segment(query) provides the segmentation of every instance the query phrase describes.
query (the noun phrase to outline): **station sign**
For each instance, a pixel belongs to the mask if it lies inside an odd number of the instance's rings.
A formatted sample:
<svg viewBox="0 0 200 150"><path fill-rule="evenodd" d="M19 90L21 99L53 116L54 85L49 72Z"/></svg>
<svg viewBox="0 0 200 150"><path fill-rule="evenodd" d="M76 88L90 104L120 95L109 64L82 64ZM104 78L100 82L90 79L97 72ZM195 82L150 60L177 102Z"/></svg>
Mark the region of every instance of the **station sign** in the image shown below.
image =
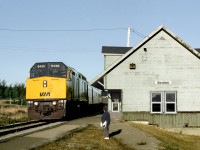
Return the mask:
<svg viewBox="0 0 200 150"><path fill-rule="evenodd" d="M168 85L172 83L171 81L155 81L155 84L162 85Z"/></svg>

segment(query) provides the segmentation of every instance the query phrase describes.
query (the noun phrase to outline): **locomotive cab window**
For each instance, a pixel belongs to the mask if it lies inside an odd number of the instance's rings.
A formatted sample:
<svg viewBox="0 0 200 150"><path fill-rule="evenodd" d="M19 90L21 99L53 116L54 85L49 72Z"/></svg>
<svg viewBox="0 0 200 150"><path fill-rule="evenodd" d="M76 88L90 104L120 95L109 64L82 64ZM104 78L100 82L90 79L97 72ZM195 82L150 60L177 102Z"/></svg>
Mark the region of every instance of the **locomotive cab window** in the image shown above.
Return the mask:
<svg viewBox="0 0 200 150"><path fill-rule="evenodd" d="M62 63L50 63L46 62L48 63L37 63L31 68L30 73L30 78L33 78L45 76L60 77L66 77L67 69L67 67Z"/></svg>

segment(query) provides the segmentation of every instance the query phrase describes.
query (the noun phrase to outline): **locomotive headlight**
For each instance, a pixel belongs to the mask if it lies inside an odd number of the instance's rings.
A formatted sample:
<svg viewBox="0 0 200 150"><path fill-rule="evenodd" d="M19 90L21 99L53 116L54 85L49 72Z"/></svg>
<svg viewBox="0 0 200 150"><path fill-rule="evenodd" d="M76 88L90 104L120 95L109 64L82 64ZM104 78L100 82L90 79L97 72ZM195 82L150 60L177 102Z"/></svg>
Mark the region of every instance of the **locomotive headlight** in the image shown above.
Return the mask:
<svg viewBox="0 0 200 150"><path fill-rule="evenodd" d="M64 100L59 100L59 103L64 103Z"/></svg>
<svg viewBox="0 0 200 150"><path fill-rule="evenodd" d="M56 101L53 101L53 105L56 105Z"/></svg>
<svg viewBox="0 0 200 150"><path fill-rule="evenodd" d="M38 102L34 102L34 105L37 106L38 106Z"/></svg>

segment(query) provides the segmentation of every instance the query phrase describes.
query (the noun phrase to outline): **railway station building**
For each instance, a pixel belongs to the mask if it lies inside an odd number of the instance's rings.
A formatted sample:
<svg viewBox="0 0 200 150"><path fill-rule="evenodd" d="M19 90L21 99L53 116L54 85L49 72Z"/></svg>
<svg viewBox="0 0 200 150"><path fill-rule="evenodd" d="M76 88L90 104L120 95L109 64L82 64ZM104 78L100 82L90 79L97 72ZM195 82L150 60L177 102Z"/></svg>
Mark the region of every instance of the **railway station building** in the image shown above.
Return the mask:
<svg viewBox="0 0 200 150"><path fill-rule="evenodd" d="M145 121L149 123L164 127L177 127L200 126L200 54L198 50L191 47L166 27L160 26L146 37L140 43L133 47L112 47L102 46L102 52L104 56L104 71L102 72L94 79L89 83L92 85L103 90L104 96L108 101L109 111L121 113L123 120L138 121Z"/></svg>

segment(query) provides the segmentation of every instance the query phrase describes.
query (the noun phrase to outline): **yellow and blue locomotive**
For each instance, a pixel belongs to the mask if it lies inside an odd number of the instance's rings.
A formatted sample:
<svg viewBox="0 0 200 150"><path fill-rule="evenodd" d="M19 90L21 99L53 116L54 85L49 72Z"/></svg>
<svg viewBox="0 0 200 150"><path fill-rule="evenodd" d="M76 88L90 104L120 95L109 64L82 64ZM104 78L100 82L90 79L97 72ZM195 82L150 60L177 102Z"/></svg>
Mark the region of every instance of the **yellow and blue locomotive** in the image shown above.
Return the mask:
<svg viewBox="0 0 200 150"><path fill-rule="evenodd" d="M89 113L102 110L102 105L101 90L95 88L89 85L85 77L74 69L68 66L61 62L43 62L39 63L35 63L30 70L30 78L27 79L26 84L26 99L28 107L28 114L30 118L35 120L52 119L58 119L80 117L81 115L85 115Z"/></svg>

